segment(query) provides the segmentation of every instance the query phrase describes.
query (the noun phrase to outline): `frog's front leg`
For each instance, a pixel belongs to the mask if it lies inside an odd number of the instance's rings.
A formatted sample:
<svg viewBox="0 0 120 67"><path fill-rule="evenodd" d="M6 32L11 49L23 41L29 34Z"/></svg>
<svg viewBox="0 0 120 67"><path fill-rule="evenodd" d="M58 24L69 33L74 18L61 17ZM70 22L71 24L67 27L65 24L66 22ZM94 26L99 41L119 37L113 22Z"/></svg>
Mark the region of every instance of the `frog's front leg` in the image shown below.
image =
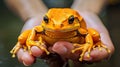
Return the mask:
<svg viewBox="0 0 120 67"><path fill-rule="evenodd" d="M28 37L27 42L26 40L27 49L28 47L28 51L31 55L31 49L30 51L31 47L32 46L36 46L41 49L45 51L47 55L48 53L49 55L49 53L45 47L45 42L43 41L41 36L37 37L37 33L39 32L39 33L43 32L43 28L41 26L37 26L33 28L29 36ZM35 39L38 38L38 40L36 42Z"/></svg>

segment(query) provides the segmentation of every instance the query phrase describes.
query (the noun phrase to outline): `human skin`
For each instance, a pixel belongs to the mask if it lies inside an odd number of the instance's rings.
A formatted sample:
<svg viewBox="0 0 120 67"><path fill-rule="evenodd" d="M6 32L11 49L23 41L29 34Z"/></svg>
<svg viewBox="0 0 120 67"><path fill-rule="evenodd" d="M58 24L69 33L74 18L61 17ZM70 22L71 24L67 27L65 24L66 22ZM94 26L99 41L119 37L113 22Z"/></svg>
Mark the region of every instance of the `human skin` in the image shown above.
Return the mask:
<svg viewBox="0 0 120 67"><path fill-rule="evenodd" d="M90 56L90 58L87 58L87 52L85 55L83 59L84 60L92 62L99 61L104 59L111 55L114 51L114 47L111 40L108 32L104 25L102 23L98 16L99 13L105 2L104 0L99 0L87 2L90 0L83 0L85 1L79 0L80 1L76 0L75 0L71 8L72 8L78 11L80 14L85 20L88 28L90 27L95 29L100 33L102 42L112 51L110 52L112 53L108 54L105 49L102 49L102 51L99 51L97 48L91 51ZM45 6L42 2L43 1L39 0L39 2L38 4L38 0L35 0L32 4L33 0L30 0L29 2L26 0L16 0L16 2L12 2L15 0L10 0L8 1L7 2L10 7L11 5L17 9L15 10L14 10L25 22L26 20L26 22L22 30L22 31L33 28L34 26L39 25L42 19L42 16L47 12L47 8ZM44 52L44 51L35 46L33 46L32 48L31 46L32 55L31 55L26 51L25 53L22 48L17 52L17 56L19 61L23 63L25 66L29 66L29 65L33 64L36 58L34 57L40 57ZM75 60L79 58L79 55L77 54L72 54L71 56L71 51L73 48L73 47L72 43L67 42L63 42L59 41L61 42L56 42L51 49L55 52L59 54L62 58L69 58ZM95 6L93 5L90 6L90 4L93 4L97 2L98 2L100 3ZM23 6L25 7L20 7L22 3L23 4L27 4ZM29 8L27 9L23 9L21 12L20 8L21 9L24 8ZM30 7L34 7L31 5L35 5L33 6L37 8L34 8L34 9ZM91 8L94 6L96 9ZM83 6L84 7L79 7L79 6ZM83 5L80 4L83 3ZM87 4L88 2L89 4L89 5ZM39 9L38 7L39 5ZM59 50L58 48L59 46ZM16 3L18 4L15 4ZM29 11L30 10L32 11Z"/></svg>

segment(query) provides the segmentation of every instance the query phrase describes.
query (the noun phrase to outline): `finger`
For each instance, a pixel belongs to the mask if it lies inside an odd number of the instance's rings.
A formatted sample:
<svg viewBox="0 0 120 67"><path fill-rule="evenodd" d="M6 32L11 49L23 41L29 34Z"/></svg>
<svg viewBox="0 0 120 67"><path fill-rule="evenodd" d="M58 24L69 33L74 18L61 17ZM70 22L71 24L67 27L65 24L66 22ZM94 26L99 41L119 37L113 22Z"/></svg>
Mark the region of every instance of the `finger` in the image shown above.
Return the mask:
<svg viewBox="0 0 120 67"><path fill-rule="evenodd" d="M32 55L36 57L40 57L43 53L44 51L37 47L38 46L33 46L32 48L31 46Z"/></svg>
<svg viewBox="0 0 120 67"><path fill-rule="evenodd" d="M34 61L34 57L29 54L28 52L23 52L25 51L21 48L17 53L18 60L26 66L27 66L31 65Z"/></svg>
<svg viewBox="0 0 120 67"><path fill-rule="evenodd" d="M68 58L76 61L77 60L79 59L79 54L81 53L77 52L79 53L73 53L71 52L73 49L74 48L72 43L67 42L63 41L58 41L60 42L56 42L52 48L53 51L57 53L64 59Z"/></svg>
<svg viewBox="0 0 120 67"><path fill-rule="evenodd" d="M52 48L52 50L60 55L65 57L69 56L69 53L70 55L72 48L73 50L73 45L71 43L63 41L58 41L60 42L56 42Z"/></svg>
<svg viewBox="0 0 120 67"><path fill-rule="evenodd" d="M84 59L87 61L100 61L106 59L109 55L105 49L103 48L102 47L100 51L97 47L96 49L92 50L90 54L90 58L92 59L88 60ZM85 55L86 57L88 56L86 55Z"/></svg>
<svg viewBox="0 0 120 67"><path fill-rule="evenodd" d="M22 63L22 57L24 52L22 48L17 52L17 57L20 63L21 61Z"/></svg>
<svg viewBox="0 0 120 67"><path fill-rule="evenodd" d="M99 34L101 35L101 39L104 45L108 47L107 48L110 50L110 55L112 55L115 49L111 40L109 34L103 33Z"/></svg>
<svg viewBox="0 0 120 67"><path fill-rule="evenodd" d="M34 63L35 59L34 57L27 52L24 52L21 58L23 63L25 66L29 66Z"/></svg>

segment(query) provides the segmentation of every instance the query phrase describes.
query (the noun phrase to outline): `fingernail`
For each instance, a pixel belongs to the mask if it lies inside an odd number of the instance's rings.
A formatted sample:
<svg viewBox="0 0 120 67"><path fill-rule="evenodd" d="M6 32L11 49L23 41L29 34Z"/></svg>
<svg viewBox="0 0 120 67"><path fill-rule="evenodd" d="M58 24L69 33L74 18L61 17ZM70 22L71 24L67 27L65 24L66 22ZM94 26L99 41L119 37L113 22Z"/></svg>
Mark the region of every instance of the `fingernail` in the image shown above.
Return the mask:
<svg viewBox="0 0 120 67"><path fill-rule="evenodd" d="M30 66L28 65L27 65L23 60L23 64L26 66Z"/></svg>
<svg viewBox="0 0 120 67"><path fill-rule="evenodd" d="M64 46L60 46L56 48L51 49L54 51L60 54L64 54L67 53L67 48Z"/></svg>

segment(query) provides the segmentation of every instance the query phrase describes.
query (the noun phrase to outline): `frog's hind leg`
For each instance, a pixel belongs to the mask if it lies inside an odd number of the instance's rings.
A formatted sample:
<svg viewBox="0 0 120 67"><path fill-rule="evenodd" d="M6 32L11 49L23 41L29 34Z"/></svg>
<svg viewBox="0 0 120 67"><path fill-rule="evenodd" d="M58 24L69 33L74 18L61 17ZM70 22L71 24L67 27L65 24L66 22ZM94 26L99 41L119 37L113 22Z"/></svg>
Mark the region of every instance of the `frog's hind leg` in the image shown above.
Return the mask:
<svg viewBox="0 0 120 67"><path fill-rule="evenodd" d="M95 43L94 44L92 48L95 49L97 46L100 51L102 50L101 47L106 49L107 52L110 53L110 51L107 47L107 46L104 45L100 39L100 34L95 30L91 28L89 28L88 31L91 35Z"/></svg>

